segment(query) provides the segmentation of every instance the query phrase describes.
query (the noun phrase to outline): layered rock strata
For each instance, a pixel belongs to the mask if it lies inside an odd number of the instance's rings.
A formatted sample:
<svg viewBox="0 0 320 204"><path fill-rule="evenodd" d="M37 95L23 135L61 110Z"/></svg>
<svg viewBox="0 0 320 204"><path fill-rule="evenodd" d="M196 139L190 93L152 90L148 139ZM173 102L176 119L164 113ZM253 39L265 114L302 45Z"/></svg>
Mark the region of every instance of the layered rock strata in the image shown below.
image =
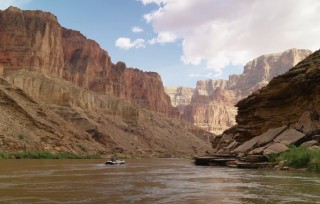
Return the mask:
<svg viewBox="0 0 320 204"><path fill-rule="evenodd" d="M209 140L214 136L186 122L166 117L177 113L170 105L170 99L164 92L160 76L156 73L127 68L125 64L121 62L113 64L107 52L101 49L97 43L87 39L79 32L62 28L52 14L40 11L24 11L11 7L4 11L0 11L0 72L2 76L0 86L0 108L1 112L0 143L0 151L33 151L72 152L81 154L94 153L111 153L114 149L127 155L149 157L178 157L204 153L210 150Z"/></svg>
<svg viewBox="0 0 320 204"><path fill-rule="evenodd" d="M320 118L320 87L319 83L320 77L320 51L316 51L304 60L284 74L274 78L270 82L267 86L259 90L237 103L238 110L238 114L236 118L237 125L226 131L216 139L213 146L221 152L236 152L240 158L246 158L261 155L268 155L272 153L279 153L287 150L289 145L307 145L308 147L319 148Z"/></svg>
<svg viewBox="0 0 320 204"><path fill-rule="evenodd" d="M178 116L177 110L170 105L170 98L165 94L162 82L160 77L157 73L151 72L144 72L137 69L127 68L124 62L120 62L113 64L107 52L102 49L95 41L88 39L79 32L61 27L55 16L50 13L39 11L24 11L14 7L9 7L6 11L0 11L0 64L2 64L4 73L18 69L25 69L60 77L73 83L78 86L100 93L114 95L120 98L129 100L133 103L142 107L161 113L172 116Z"/></svg>
<svg viewBox="0 0 320 204"><path fill-rule="evenodd" d="M184 111L185 106L191 103L191 101L193 94L194 90L193 88L183 87L165 87L165 91L169 96L171 101L171 105L178 108L179 112L179 115L182 115Z"/></svg>
<svg viewBox="0 0 320 204"><path fill-rule="evenodd" d="M259 57L250 62L245 66L242 74L238 75L230 75L228 80L206 80L198 81L190 104L185 107L181 118L209 131L219 134L236 124L235 117L237 109L234 105L240 100L257 90L267 85L270 80L276 76L284 73L313 52L301 49L291 49L281 53L265 55Z"/></svg>
<svg viewBox="0 0 320 204"><path fill-rule="evenodd" d="M181 157L202 154L211 149L209 142L214 136L186 122L162 116L146 109L140 108L129 102L110 95L99 94L76 86L71 83L58 78L23 70L8 73L5 81L8 87L7 91L9 95L14 89L27 98L15 97L8 104L5 99L0 103L0 107L2 112L1 119L3 126L0 131L1 136L0 151L39 151L62 152L73 152L81 154L92 153L98 153L107 154L116 149L126 155L146 157ZM15 103L22 104L24 116L13 117L19 109L12 105ZM26 100L34 101L32 105ZM42 123L32 122L38 120ZM22 134L24 139L19 139ZM41 108L46 110L41 112ZM36 125L29 125L35 123Z"/></svg>

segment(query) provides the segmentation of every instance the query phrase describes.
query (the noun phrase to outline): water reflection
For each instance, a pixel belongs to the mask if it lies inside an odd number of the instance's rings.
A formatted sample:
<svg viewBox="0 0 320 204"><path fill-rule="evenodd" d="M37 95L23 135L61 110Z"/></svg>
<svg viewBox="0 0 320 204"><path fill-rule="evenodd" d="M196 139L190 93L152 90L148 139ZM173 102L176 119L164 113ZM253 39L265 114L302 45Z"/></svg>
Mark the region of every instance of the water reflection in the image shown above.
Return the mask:
<svg viewBox="0 0 320 204"><path fill-rule="evenodd" d="M156 160L128 160L126 165L116 166L107 166L103 164L104 160L0 160L0 203L130 203L320 203L320 176L315 174L258 170L249 170L222 168L202 167L194 166L189 160L161 159Z"/></svg>

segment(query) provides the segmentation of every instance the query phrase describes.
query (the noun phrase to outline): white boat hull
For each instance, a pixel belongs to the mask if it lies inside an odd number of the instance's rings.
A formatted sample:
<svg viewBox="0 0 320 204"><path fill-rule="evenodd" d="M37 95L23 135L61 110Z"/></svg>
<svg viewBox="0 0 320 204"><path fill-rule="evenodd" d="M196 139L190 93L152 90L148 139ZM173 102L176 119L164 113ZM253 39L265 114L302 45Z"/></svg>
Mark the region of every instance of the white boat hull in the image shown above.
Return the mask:
<svg viewBox="0 0 320 204"><path fill-rule="evenodd" d="M108 160L108 162L107 160L105 164L108 165L114 165L121 164L125 164L125 161L123 160L118 160L114 161Z"/></svg>

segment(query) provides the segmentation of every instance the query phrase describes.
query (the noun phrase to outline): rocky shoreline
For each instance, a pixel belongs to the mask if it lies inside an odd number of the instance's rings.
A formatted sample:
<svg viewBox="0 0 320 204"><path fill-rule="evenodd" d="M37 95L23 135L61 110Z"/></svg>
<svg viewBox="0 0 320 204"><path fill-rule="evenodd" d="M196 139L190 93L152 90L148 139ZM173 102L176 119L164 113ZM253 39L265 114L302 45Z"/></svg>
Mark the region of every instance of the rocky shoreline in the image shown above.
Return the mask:
<svg viewBox="0 0 320 204"><path fill-rule="evenodd" d="M292 146L299 147L303 147L305 151L320 152L320 94L320 87L319 83L320 77L320 51L317 51L308 57L286 73L275 78L265 87L259 90L237 103L238 110L237 121L237 125L223 132L223 134L216 136L212 143L216 153L209 158L208 164L221 163L221 159L225 158L225 155L230 155L230 161L225 161L224 165L233 167L258 168L269 166L269 157L273 155L279 155L290 150ZM316 158L316 166L320 159ZM194 159L198 161L199 157Z"/></svg>

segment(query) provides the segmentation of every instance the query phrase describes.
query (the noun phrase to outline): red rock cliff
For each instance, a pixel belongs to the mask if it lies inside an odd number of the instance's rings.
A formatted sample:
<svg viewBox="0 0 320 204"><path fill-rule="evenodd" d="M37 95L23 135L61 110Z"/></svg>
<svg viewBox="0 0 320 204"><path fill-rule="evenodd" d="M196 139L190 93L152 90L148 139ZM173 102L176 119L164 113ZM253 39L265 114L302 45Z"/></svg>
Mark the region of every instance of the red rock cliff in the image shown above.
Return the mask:
<svg viewBox="0 0 320 204"><path fill-rule="evenodd" d="M236 124L235 119L237 111L236 107L234 105L241 99L247 96L257 90L267 85L270 80L274 77L284 73L312 53L311 51L302 49L291 49L280 53L263 55L249 62L245 65L243 73L239 75L230 75L228 80L203 80L197 82L197 86L192 97L191 103L185 107L182 118L193 123L198 126L218 134L231 127Z"/></svg>
<svg viewBox="0 0 320 204"><path fill-rule="evenodd" d="M18 69L26 69L61 77L81 87L101 93L106 94L111 94L121 98L129 100L135 104L148 109L169 115L176 115L176 111L170 104L170 98L165 94L162 82L160 77L157 73L145 72L136 69L126 68L124 63L113 64L107 52L102 49L95 41L88 39L79 32L63 28L59 24L56 17L50 13L39 11L23 11L17 8L11 7L4 11L0 11L0 64L2 64L4 73L11 70Z"/></svg>
<svg viewBox="0 0 320 204"><path fill-rule="evenodd" d="M61 27L57 21L56 17L50 13L38 11L22 11L19 9L13 7L9 7L6 11L0 11L0 64L2 64L4 70L17 69L24 69L40 71L45 73L58 74L62 72L64 66L62 46L61 45Z"/></svg>

